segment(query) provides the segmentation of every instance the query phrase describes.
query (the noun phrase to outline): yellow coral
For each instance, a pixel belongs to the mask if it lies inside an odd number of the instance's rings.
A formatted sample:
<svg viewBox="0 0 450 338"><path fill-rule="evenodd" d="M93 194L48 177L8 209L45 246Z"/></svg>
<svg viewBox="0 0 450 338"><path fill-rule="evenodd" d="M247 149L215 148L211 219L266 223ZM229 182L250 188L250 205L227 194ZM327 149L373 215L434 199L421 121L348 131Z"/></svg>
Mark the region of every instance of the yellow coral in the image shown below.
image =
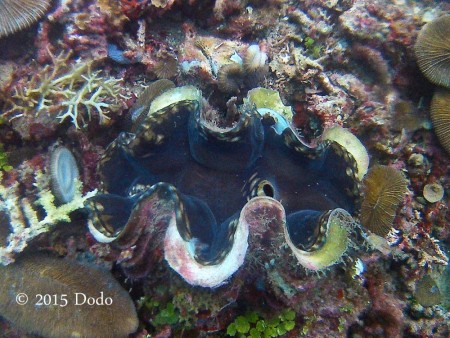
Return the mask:
<svg viewBox="0 0 450 338"><path fill-rule="evenodd" d="M119 109L120 92L121 88L119 84L120 80L112 78L104 78L100 75L101 71L92 71L92 62L77 62L69 67L71 54L62 53L57 56L52 55L52 65L47 65L41 70L35 72L30 81L23 85L19 84L14 89L14 93L10 100L10 108L6 110L4 115L10 119L19 118L24 115L33 114L37 116L42 113L54 115L62 121L69 117L76 128L84 126L92 119L93 111L95 111L100 124L106 124L109 119L108 112Z"/></svg>
<svg viewBox="0 0 450 338"><path fill-rule="evenodd" d="M35 185L38 191L38 197L35 203L43 207L46 215L44 219L40 220L32 201L26 197L21 197L19 184L17 181L11 186L6 187L0 184L0 211L7 215L11 232L8 236L6 246L0 246L0 265L6 265L14 261L14 254L23 251L27 245L27 243L40 234L49 231L51 227L59 222L70 222L69 214L73 211L83 208L86 200L96 194L97 189L82 196L81 190L82 186L81 181L77 181L75 196L71 202L58 206L54 204L54 196L49 188L48 176L39 171L35 175ZM2 181L2 172L0 172L0 181Z"/></svg>

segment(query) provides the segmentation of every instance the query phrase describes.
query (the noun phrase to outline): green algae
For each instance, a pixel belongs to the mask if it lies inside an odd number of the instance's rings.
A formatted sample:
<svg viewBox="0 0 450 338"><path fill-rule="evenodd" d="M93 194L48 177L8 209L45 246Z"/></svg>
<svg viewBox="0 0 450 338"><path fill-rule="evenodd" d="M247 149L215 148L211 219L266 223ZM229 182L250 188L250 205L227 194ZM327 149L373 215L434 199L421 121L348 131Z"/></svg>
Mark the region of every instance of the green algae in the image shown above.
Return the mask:
<svg viewBox="0 0 450 338"><path fill-rule="evenodd" d="M245 315L238 316L227 328L227 335L232 336L253 338L268 337L278 337L283 335L295 328L295 311L288 309L286 309L278 315L270 318L265 318L254 311L247 312Z"/></svg>

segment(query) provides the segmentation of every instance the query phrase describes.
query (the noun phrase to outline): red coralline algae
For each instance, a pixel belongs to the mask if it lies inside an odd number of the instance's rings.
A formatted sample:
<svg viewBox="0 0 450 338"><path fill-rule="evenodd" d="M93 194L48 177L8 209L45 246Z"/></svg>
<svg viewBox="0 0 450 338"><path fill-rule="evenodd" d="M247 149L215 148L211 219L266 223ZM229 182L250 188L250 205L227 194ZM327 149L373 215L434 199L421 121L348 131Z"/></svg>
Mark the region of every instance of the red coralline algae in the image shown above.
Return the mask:
<svg viewBox="0 0 450 338"><path fill-rule="evenodd" d="M405 318L403 312L405 306L404 302L400 301L396 296L387 290L384 286L386 282L383 278L380 278L379 272L373 271L374 274L378 274L378 276L371 274L371 277L367 277L367 287L372 303L371 307L368 313L363 319L364 323L363 330L364 334L380 335L388 337L401 337L403 336L402 332Z"/></svg>
<svg viewBox="0 0 450 338"><path fill-rule="evenodd" d="M352 46L352 50L351 54L353 58L362 59L365 65L366 66L372 69L372 71L376 74L377 78L376 80L378 85L382 87L389 87L392 81L391 78L391 74L389 66L387 62L379 51L367 46L357 43Z"/></svg>
<svg viewBox="0 0 450 338"><path fill-rule="evenodd" d="M135 20L141 16L143 11L146 7L148 5L148 1L146 0L120 0L120 5L122 13L126 15L129 19Z"/></svg>

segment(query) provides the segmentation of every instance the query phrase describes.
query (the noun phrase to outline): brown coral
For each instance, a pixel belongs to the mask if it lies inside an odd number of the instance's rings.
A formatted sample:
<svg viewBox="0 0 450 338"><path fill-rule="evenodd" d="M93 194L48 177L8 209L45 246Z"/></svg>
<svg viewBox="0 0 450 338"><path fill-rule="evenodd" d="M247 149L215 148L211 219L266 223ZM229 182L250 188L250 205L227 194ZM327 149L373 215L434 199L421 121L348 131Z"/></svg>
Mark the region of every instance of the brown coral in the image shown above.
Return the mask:
<svg viewBox="0 0 450 338"><path fill-rule="evenodd" d="M227 64L221 67L218 72L218 86L220 91L226 93L233 94L238 93L243 83L243 73L244 75L243 69L241 65L237 63L230 63L232 64Z"/></svg>
<svg viewBox="0 0 450 338"><path fill-rule="evenodd" d="M398 204L402 201L403 197L407 191L407 181L401 172L393 168L380 165L376 165L370 169L364 180L364 199L361 208L361 223L367 229L380 236L386 236L391 229Z"/></svg>
<svg viewBox="0 0 450 338"><path fill-rule="evenodd" d="M162 50L157 53L157 57L158 59L154 66L153 70L156 75L159 79L167 79L172 78L176 76L178 72L178 60L176 56L173 52Z"/></svg>
<svg viewBox="0 0 450 338"><path fill-rule="evenodd" d="M70 261L37 254L23 257L13 264L1 268L0 281L0 314L12 322L20 329L47 337L127 337L137 329L138 319L133 302L128 294L113 277L109 272ZM26 304L20 303L20 298L15 297L21 293L29 296ZM98 303L88 305L87 296L92 303L92 299L98 299ZM103 298L103 305L99 303Z"/></svg>
<svg viewBox="0 0 450 338"><path fill-rule="evenodd" d="M419 33L417 41L415 45L415 51L418 63L421 70L428 79L435 84L450 87L450 15L446 15L441 17L440 17L424 26Z"/></svg>
<svg viewBox="0 0 450 338"><path fill-rule="evenodd" d="M432 100L431 105L431 117L433 124L434 129L437 136L441 144L450 155L450 90L438 89L435 93Z"/></svg>
<svg viewBox="0 0 450 338"><path fill-rule="evenodd" d="M51 0L0 0L0 37L6 36L28 27L45 14L50 4Z"/></svg>
<svg viewBox="0 0 450 338"><path fill-rule="evenodd" d="M431 306L435 305L440 304L442 300L440 291L435 281L428 275L426 275L416 283L416 289L414 295L417 301L423 306Z"/></svg>

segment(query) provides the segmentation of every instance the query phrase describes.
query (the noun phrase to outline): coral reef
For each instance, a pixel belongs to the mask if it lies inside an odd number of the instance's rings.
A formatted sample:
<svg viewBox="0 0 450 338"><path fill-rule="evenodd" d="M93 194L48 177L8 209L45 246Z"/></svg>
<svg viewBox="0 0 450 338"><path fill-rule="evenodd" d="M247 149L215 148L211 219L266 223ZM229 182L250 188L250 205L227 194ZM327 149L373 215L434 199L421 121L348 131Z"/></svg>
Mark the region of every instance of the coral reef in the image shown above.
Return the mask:
<svg viewBox="0 0 450 338"><path fill-rule="evenodd" d="M139 329L135 336L175 337L224 336L228 334L251 336L322 337L370 336L449 337L449 205L448 105L444 99L448 77L444 63L440 63L439 81L426 76L427 67L436 64L425 55L434 28L449 18L450 6L447 1L361 0L312 0L300 1L224 0L210 1L188 0L66 0L56 1L36 25L0 39L0 165L1 169L0 244L3 265L43 249L107 267L122 284L132 290L131 297L138 302ZM203 267L217 266L233 247L234 222L248 202L244 219L250 227L245 258L216 288L193 287L185 281L193 279L174 260L166 261L164 242L169 223L182 240L177 242L185 258ZM370 159L372 170L379 166L403 174L401 191L408 181L409 193L398 195L389 208L389 226L377 234L360 225L374 208L360 210L362 184ZM91 216L82 210L72 213L52 197L49 181L50 150L63 145L74 154L79 171L77 202L97 188L120 195L90 198ZM261 161L269 154L275 157L270 171L267 166L237 178L229 170L248 163L260 129L245 140L240 133L244 112L254 112L263 126L265 137L282 138L284 142L266 142ZM207 212L198 217L198 202L186 194L203 190L202 201L214 200L213 186L225 191L233 184L216 182L238 182L240 186L213 206L218 233L207 232ZM337 230L344 240L332 241L339 258L328 258L317 274L299 264L294 254L317 257L329 238L326 231ZM309 201L313 210L323 190L332 201L337 196L352 196L349 206L333 205L319 214L291 205L292 201ZM192 152L209 171L181 169L187 175L160 177L174 165L184 164ZM11 337L22 335L0 318L0 335ZM277 193L292 190L298 182L310 182L294 199ZM279 180L286 158L302 163ZM180 118L201 107L199 121L190 117L184 129ZM220 136L225 128L234 140L227 151ZM160 186L149 193L150 185L170 181L178 192ZM314 161L321 147L328 150L330 160ZM311 180L311 172L327 167L326 176ZM183 142L162 151L170 136ZM444 33L437 46L439 56L448 40ZM285 229L280 201L288 215ZM374 192L390 188L376 182ZM182 104L175 93L189 94ZM298 147L305 156L278 156L298 152ZM292 227L292 216L303 227ZM70 227L58 223L70 217ZM173 204L180 206L173 219ZM220 150L209 154L209 146Z"/></svg>

